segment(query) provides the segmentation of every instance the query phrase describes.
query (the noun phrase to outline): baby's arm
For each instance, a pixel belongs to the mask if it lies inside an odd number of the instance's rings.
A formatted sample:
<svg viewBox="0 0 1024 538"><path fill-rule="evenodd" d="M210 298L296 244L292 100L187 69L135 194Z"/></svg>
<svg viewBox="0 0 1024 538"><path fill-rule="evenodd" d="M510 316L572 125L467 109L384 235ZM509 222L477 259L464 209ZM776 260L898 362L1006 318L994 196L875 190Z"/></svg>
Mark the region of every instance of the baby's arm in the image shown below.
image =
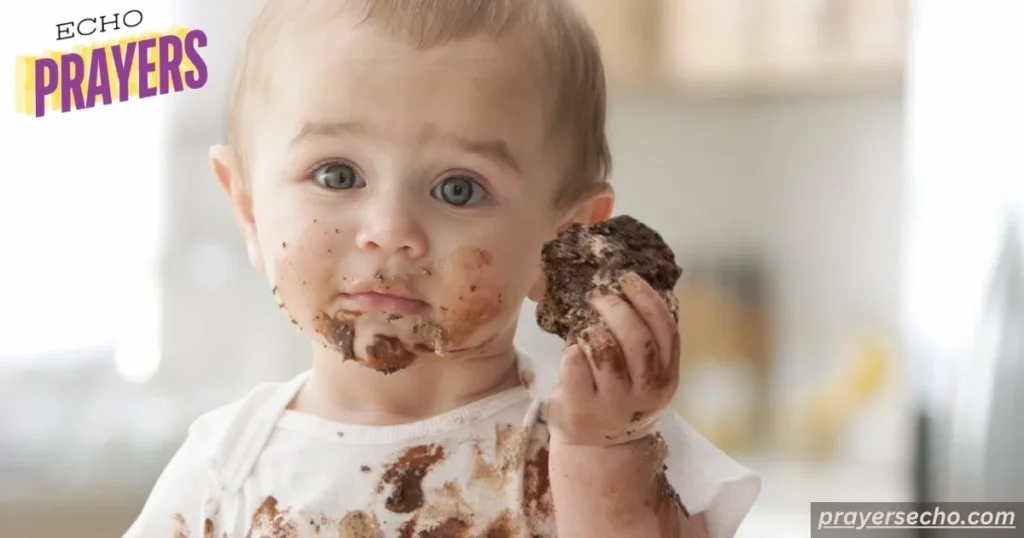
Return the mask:
<svg viewBox="0 0 1024 538"><path fill-rule="evenodd" d="M550 450L551 485L559 537L582 537L623 536L673 538L705 538L709 535L704 514L690 516L657 464L660 438L648 438L611 447L574 446L553 443Z"/></svg>
<svg viewBox="0 0 1024 538"><path fill-rule="evenodd" d="M708 443L669 410L678 383L680 348L679 330L662 297L636 274L630 272L620 281L624 297L613 293L590 298L590 302L608 327L594 327L583 332L578 345L568 347L561 358L559 383L548 402L548 424L551 434L549 470L559 538L589 538L625 536L663 538L731 537L753 502L760 487L759 480Z"/></svg>

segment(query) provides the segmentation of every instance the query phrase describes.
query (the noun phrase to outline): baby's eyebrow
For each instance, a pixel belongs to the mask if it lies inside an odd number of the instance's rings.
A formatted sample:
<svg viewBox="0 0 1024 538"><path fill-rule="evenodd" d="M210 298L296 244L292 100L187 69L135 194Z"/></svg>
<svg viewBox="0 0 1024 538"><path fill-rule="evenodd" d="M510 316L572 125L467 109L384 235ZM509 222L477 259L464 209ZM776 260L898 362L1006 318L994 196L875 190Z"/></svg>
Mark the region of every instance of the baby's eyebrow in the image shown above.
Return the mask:
<svg viewBox="0 0 1024 538"><path fill-rule="evenodd" d="M299 132L291 141L289 145L294 146L304 139L309 138L318 138L322 137L331 138L342 136L367 135L368 131L363 123L355 122L308 122L303 125Z"/></svg>
<svg viewBox="0 0 1024 538"><path fill-rule="evenodd" d="M442 136L451 143L466 152L476 154L493 161L500 165L504 165L519 174L522 174L521 168L510 149L507 143L503 140L495 138L482 139L476 140L464 138L453 134L446 134Z"/></svg>
<svg viewBox="0 0 1024 538"><path fill-rule="evenodd" d="M517 173L522 175L522 169L507 143L499 138L486 138L476 139L468 138L452 133L445 133L436 128L432 127L424 131L423 139L436 138L456 147L465 152L479 155L500 165L508 168ZM371 134L369 129L364 123L352 121L332 122L323 122L315 121L304 124L297 135L293 138L290 144L292 147L307 138L334 138L342 136L367 136Z"/></svg>

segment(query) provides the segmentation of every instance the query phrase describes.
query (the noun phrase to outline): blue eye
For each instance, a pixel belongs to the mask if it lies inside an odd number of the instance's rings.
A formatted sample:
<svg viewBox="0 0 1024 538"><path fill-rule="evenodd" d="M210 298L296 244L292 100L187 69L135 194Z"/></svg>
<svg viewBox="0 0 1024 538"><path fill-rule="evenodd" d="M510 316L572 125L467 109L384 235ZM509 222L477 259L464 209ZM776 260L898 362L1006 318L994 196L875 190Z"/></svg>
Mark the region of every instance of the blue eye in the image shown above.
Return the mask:
<svg viewBox="0 0 1024 538"><path fill-rule="evenodd" d="M322 186L328 189L337 190L360 188L365 186L363 180L351 165L340 163L331 163L317 168L314 172L314 179Z"/></svg>
<svg viewBox="0 0 1024 538"><path fill-rule="evenodd" d="M442 202L455 206L469 206L478 204L486 197L486 190L475 181L465 176L452 176L443 180L434 187L431 194L434 198Z"/></svg>

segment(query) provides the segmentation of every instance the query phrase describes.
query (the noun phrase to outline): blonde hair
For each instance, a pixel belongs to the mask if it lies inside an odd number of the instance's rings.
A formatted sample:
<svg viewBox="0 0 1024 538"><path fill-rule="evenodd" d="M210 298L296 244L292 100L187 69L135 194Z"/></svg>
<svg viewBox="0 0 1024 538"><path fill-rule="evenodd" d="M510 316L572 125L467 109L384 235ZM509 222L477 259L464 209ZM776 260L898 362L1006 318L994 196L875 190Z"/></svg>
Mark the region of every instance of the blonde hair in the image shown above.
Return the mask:
<svg viewBox="0 0 1024 538"><path fill-rule="evenodd" d="M555 205L565 206L579 199L594 187L607 181L611 166L611 157L605 132L606 110L605 76L598 45L592 30L571 0L265 0L252 22L239 63L229 104L228 141L238 151L243 152L243 118L255 94L267 91L270 72L263 65L263 51L290 27L314 17L328 17L342 10L354 10L362 15L364 23L371 24L392 36L399 36L418 49L425 49L453 41L482 35L497 38L514 31L527 36L539 54L553 84L548 121L557 141L567 143L568 158L562 184L557 192Z"/></svg>

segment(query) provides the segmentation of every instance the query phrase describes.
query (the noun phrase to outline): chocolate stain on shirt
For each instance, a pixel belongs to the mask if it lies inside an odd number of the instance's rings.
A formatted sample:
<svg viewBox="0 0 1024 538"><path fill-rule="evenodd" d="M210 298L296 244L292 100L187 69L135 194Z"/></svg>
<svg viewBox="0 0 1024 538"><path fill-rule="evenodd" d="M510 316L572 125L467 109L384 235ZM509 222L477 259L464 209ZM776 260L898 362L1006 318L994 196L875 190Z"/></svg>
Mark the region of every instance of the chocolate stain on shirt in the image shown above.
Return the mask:
<svg viewBox="0 0 1024 538"><path fill-rule="evenodd" d="M253 514L247 538L298 538L298 530L295 522L285 517L288 513L279 511L277 498L269 495L257 508Z"/></svg>
<svg viewBox="0 0 1024 538"><path fill-rule="evenodd" d="M189 532L187 527L187 523L182 515L177 513L172 516L174 524L174 531L173 538L189 538Z"/></svg>
<svg viewBox="0 0 1024 538"><path fill-rule="evenodd" d="M397 530L397 538L413 538L415 534L416 528L418 520L415 516L403 523Z"/></svg>
<svg viewBox="0 0 1024 538"><path fill-rule="evenodd" d="M321 312L314 317L315 331L323 336L329 345L337 352L341 354L344 361L357 359L353 347L355 333L354 328L351 322L339 320L324 312Z"/></svg>
<svg viewBox="0 0 1024 538"><path fill-rule="evenodd" d="M470 532L472 528L472 522L457 516L453 516L442 521L433 527L419 531L417 538L470 538Z"/></svg>
<svg viewBox="0 0 1024 538"><path fill-rule="evenodd" d="M382 493L385 485L392 485L392 490L385 502L385 507L392 512L403 514L413 513L424 505L425 499L422 482L429 471L445 458L445 452L442 446L432 444L411 447L402 451L397 458L385 471L377 487L377 494Z"/></svg>
<svg viewBox="0 0 1024 538"><path fill-rule="evenodd" d="M549 464L549 452L547 447L542 446L533 457L528 460L524 473L524 513L529 521L543 520L553 515L553 501L550 489Z"/></svg>
<svg viewBox="0 0 1024 538"><path fill-rule="evenodd" d="M518 526L510 511L506 509L488 526L480 536L483 538L512 538L518 531Z"/></svg>
<svg viewBox="0 0 1024 538"><path fill-rule="evenodd" d="M483 484L492 490L498 492L503 491L511 474L518 470L525 459L529 441L529 432L525 427L508 424L498 424L496 428L496 434L493 461L485 452L479 442L474 445L475 455L475 463L471 481Z"/></svg>
<svg viewBox="0 0 1024 538"><path fill-rule="evenodd" d="M366 356L365 365L386 375L396 372L409 366L415 359L415 355L406 348L398 338L391 336L376 334L373 342L366 347Z"/></svg>
<svg viewBox="0 0 1024 538"><path fill-rule="evenodd" d="M375 515L362 511L356 511L346 514L340 521L338 527L338 538L383 538L384 534Z"/></svg>

